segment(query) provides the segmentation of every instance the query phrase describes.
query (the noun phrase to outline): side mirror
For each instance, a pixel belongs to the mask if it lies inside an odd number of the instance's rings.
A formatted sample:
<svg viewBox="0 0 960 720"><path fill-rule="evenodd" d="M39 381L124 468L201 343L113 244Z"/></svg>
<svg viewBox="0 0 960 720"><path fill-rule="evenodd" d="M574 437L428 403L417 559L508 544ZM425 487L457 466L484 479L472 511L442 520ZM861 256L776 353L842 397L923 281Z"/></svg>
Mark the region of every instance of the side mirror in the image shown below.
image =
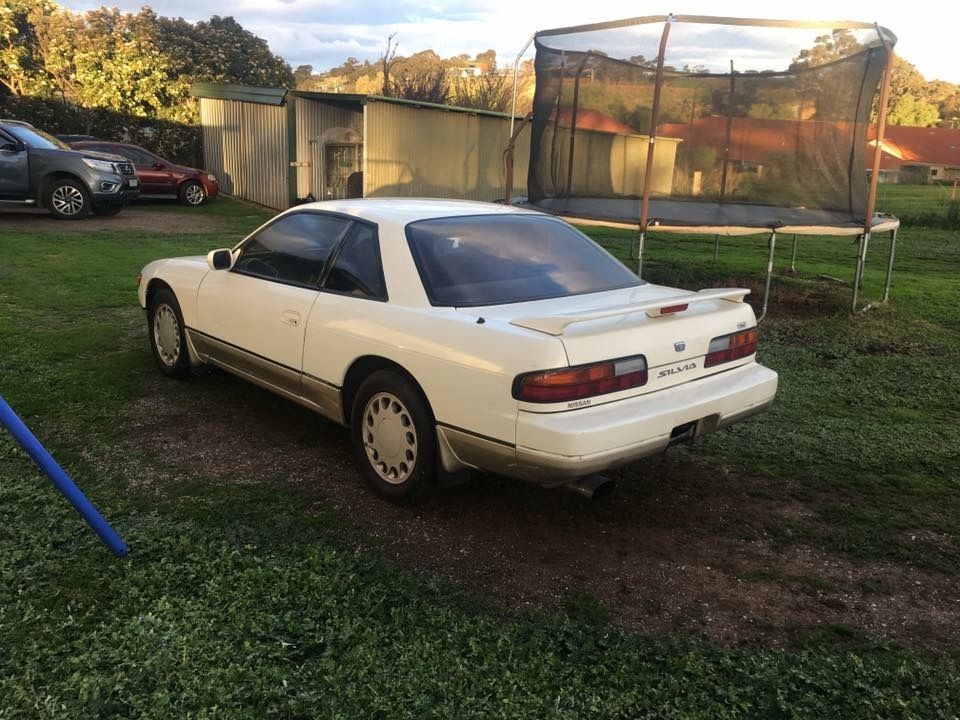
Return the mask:
<svg viewBox="0 0 960 720"><path fill-rule="evenodd" d="M13 152L20 152L24 150L24 147L22 143L16 142L2 141L4 142L0 142L0 151Z"/></svg>
<svg viewBox="0 0 960 720"><path fill-rule="evenodd" d="M227 270L231 268L233 264L233 256L231 250L227 249L218 249L209 252L206 257L208 266L212 270Z"/></svg>
<svg viewBox="0 0 960 720"><path fill-rule="evenodd" d="M162 163L158 162L154 162L152 166L154 169L159 170L163 169L164 165Z"/></svg>

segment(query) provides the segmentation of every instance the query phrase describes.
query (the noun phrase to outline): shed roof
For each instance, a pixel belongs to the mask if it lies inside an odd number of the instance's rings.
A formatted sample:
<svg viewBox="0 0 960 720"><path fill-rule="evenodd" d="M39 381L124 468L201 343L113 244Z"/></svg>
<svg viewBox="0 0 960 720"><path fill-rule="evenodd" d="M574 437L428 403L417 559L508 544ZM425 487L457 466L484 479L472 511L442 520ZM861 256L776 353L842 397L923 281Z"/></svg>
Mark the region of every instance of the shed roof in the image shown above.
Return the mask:
<svg viewBox="0 0 960 720"><path fill-rule="evenodd" d="M510 119L510 114L487 110L376 95L349 93L335 93L235 85L220 85L212 83L199 82L192 85L191 93L194 97L231 100L279 106L285 103L287 96L299 97L328 103L360 107L369 102L384 102L438 110L504 118Z"/></svg>

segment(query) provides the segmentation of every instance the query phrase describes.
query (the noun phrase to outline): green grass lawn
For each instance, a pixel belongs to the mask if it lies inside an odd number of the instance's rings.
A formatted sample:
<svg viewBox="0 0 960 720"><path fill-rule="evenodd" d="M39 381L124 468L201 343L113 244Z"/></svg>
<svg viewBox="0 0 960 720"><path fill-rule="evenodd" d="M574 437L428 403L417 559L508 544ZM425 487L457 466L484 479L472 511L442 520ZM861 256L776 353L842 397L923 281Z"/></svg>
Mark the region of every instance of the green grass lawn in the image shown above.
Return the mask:
<svg viewBox="0 0 960 720"><path fill-rule="evenodd" d="M955 188L950 184L912 185L880 183L878 187L877 198L877 210L895 215L908 224L914 226L937 227L960 229L960 188Z"/></svg>
<svg viewBox="0 0 960 720"><path fill-rule="evenodd" d="M124 561L113 559L5 433L0 434L0 718L368 718L481 717L622 718L952 718L960 707L960 652L925 634L896 645L842 628L800 628L792 643L721 644L689 632L632 633L608 621L609 613L590 594L572 594L560 605L507 611L494 599L395 563L358 531L349 508L322 505L292 476L233 483L216 481L217 445L193 467L137 439L166 422L165 437L194 440L165 405L190 402L198 385L172 383L157 376L135 295L135 275L149 259L227 246L267 217L253 208L223 199L200 211L221 217L223 227L213 235L34 232L28 217L0 234L0 390L130 543L133 553ZM717 530L747 544L762 536L785 552L804 547L853 566L922 571L938 589L953 588L960 572L960 320L960 239L954 231L907 229L901 231L891 304L851 317L848 287L818 277L852 278L856 247L847 239L801 238L797 275L788 275L789 241L780 243L771 314L761 329L761 360L781 373L779 400L768 414L704 439L693 454L705 473L770 481L757 491L788 495L810 511L793 517L751 517L751 524ZM726 239L714 265L711 238L655 235L648 241L645 277L690 288L740 283L758 290L766 256L762 238ZM876 238L868 260L863 299L877 301L882 293L887 239ZM599 242L626 258L628 233L592 229ZM229 414L240 384L218 383L209 383ZM745 583L778 581L781 567L757 568ZM824 590L826 581L814 571L802 580L811 594ZM264 401L265 413L292 414L289 403ZM176 206L150 208L162 222ZM941 600L944 612L959 600L948 592ZM583 514L603 516L603 507L584 506ZM877 587L874 592L896 595L897 587Z"/></svg>

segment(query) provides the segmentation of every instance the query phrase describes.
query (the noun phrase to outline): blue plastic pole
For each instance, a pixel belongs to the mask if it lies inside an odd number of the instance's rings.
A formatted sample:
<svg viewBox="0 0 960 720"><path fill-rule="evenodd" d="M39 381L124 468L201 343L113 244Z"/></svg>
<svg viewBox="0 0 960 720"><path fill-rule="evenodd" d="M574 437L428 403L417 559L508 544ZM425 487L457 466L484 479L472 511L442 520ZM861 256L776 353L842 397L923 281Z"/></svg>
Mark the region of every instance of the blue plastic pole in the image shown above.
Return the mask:
<svg viewBox="0 0 960 720"><path fill-rule="evenodd" d="M118 557L125 557L130 550L123 540L104 519L81 491L27 427L4 399L0 395L0 422L12 435L79 513L107 547Z"/></svg>

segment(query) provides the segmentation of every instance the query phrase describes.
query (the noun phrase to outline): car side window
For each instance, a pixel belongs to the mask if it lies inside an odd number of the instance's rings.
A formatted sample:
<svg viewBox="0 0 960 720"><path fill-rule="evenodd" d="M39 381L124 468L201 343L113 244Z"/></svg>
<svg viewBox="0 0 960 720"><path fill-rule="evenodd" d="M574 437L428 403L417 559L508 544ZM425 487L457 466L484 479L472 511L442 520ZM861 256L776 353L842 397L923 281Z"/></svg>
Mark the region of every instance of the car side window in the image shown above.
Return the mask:
<svg viewBox="0 0 960 720"><path fill-rule="evenodd" d="M154 157L143 151L138 149L118 145L117 150L119 154L135 164L144 166L148 165L152 165L157 161Z"/></svg>
<svg viewBox="0 0 960 720"><path fill-rule="evenodd" d="M374 226L358 222L351 231L336 257L324 285L324 290L371 299L385 300L387 296L377 233Z"/></svg>
<svg viewBox="0 0 960 720"><path fill-rule="evenodd" d="M266 227L244 244L233 270L240 273L283 283L318 288L327 258L349 229L352 221L344 218L307 212L301 212L284 216Z"/></svg>

